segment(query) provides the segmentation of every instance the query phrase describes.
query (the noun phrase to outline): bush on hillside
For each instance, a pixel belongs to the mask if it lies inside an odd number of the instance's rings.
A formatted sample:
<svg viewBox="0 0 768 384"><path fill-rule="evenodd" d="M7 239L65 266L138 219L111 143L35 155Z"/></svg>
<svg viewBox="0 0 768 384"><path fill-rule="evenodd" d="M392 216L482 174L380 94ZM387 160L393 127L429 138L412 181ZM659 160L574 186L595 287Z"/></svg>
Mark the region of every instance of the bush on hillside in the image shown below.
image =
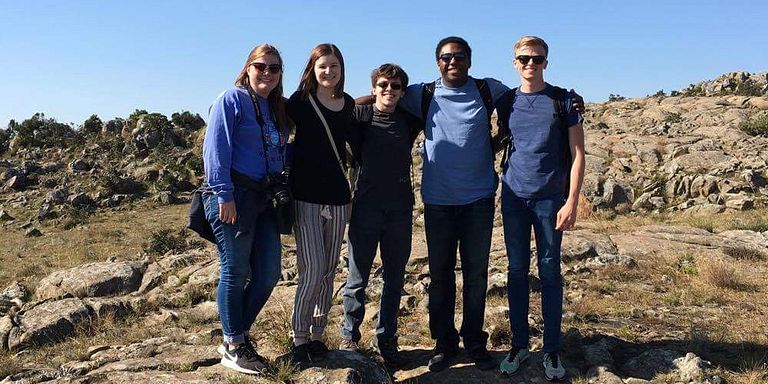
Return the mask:
<svg viewBox="0 0 768 384"><path fill-rule="evenodd" d="M80 129L80 132L85 135L91 135L100 134L103 124L102 120L95 114L93 114L84 122Z"/></svg>
<svg viewBox="0 0 768 384"><path fill-rule="evenodd" d="M145 110L141 110L137 109L128 117L127 122L128 126L132 129L136 127L136 124L141 116L149 113Z"/></svg>
<svg viewBox="0 0 768 384"><path fill-rule="evenodd" d="M626 99L626 98L618 94L610 94L608 100L610 102L621 101Z"/></svg>
<svg viewBox="0 0 768 384"><path fill-rule="evenodd" d="M182 128L189 130L195 131L205 126L205 122L198 113L193 115L190 111L184 111L180 113L172 113L171 120L174 126Z"/></svg>
<svg viewBox="0 0 768 384"><path fill-rule="evenodd" d="M739 129L748 134L752 136L761 136L768 137L768 113L762 113L747 120L739 124Z"/></svg>
<svg viewBox="0 0 768 384"><path fill-rule="evenodd" d="M162 255L169 251L182 252L190 248L186 241L188 234L187 228L183 228L177 232L170 229L162 229L152 233L148 242L144 244L144 250L147 254L154 255Z"/></svg>
<svg viewBox="0 0 768 384"><path fill-rule="evenodd" d="M37 113L30 118L24 121L15 128L15 139L17 144L21 147L62 147L68 144L78 141L78 137L72 127L66 124L60 123L51 118L46 118L43 113Z"/></svg>

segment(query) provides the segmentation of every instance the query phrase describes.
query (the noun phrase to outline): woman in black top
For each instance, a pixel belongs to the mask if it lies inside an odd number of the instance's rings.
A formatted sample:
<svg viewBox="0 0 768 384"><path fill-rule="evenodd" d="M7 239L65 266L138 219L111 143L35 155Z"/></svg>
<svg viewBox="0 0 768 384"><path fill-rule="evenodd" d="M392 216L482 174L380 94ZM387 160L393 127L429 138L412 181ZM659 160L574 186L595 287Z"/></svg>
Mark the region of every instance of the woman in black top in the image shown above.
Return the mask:
<svg viewBox="0 0 768 384"><path fill-rule="evenodd" d="M288 99L287 110L289 117L296 125L293 159L290 174L290 186L296 202L296 221L295 232L297 247L297 270L299 278L291 321L293 344L291 350L293 361L300 364L328 351L322 339L333 292L333 281L349 212L350 192L344 169L345 157L345 144L348 139L354 100L343 92L344 80L344 61L340 51L334 44L320 44L313 49L302 76L298 90Z"/></svg>

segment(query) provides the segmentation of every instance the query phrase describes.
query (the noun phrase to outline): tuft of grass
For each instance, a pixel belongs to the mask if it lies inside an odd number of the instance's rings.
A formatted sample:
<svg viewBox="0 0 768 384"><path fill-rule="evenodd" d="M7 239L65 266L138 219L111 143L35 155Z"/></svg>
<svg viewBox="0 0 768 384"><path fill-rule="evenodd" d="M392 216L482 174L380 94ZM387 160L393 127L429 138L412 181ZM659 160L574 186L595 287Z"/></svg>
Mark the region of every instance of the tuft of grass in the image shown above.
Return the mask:
<svg viewBox="0 0 768 384"><path fill-rule="evenodd" d="M0 355L0 379L22 372L24 370L21 361L13 356L13 354L6 352L2 352Z"/></svg>
<svg viewBox="0 0 768 384"><path fill-rule="evenodd" d="M267 375L267 379L279 383L292 383L299 370L297 366L292 364L288 361L280 361L273 364L270 371Z"/></svg>
<svg viewBox="0 0 768 384"><path fill-rule="evenodd" d="M185 228L175 232L170 229L166 228L154 232L150 235L150 239L144 246L144 250L147 254L154 255L162 255L170 251L182 252L190 248L189 247L186 241L188 233L187 229Z"/></svg>
<svg viewBox="0 0 768 384"><path fill-rule="evenodd" d="M735 268L722 261L714 261L705 265L702 272L702 277L706 283L719 288L739 291L748 290L748 285L743 281L741 276L737 272Z"/></svg>
<svg viewBox="0 0 768 384"><path fill-rule="evenodd" d="M291 307L293 303L277 303L275 306L259 316L256 321L257 323L256 327L260 329L262 336L259 341L268 343L276 348L282 353L288 352L292 344L291 331Z"/></svg>
<svg viewBox="0 0 768 384"><path fill-rule="evenodd" d="M766 260L767 256L762 252L758 250L746 247L737 246L735 247L727 247L723 249L723 253L734 258L739 260L756 261L761 261Z"/></svg>
<svg viewBox="0 0 768 384"><path fill-rule="evenodd" d="M689 253L684 253L677 256L675 264L675 270L681 273L688 275L694 275L698 274L698 271L695 258L693 254Z"/></svg>

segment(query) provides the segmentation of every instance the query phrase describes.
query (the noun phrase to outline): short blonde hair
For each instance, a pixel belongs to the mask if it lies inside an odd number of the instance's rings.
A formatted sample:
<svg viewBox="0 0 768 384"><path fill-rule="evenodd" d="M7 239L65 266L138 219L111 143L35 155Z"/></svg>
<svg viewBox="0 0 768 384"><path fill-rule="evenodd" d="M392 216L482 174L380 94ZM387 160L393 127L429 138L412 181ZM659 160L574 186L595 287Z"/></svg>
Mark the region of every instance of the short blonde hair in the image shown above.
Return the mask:
<svg viewBox="0 0 768 384"><path fill-rule="evenodd" d="M534 36L524 36L517 41L514 46L514 52L515 56L519 48L530 46L540 46L544 48L545 52L545 56L548 56L548 46L546 42L542 39L538 37Z"/></svg>

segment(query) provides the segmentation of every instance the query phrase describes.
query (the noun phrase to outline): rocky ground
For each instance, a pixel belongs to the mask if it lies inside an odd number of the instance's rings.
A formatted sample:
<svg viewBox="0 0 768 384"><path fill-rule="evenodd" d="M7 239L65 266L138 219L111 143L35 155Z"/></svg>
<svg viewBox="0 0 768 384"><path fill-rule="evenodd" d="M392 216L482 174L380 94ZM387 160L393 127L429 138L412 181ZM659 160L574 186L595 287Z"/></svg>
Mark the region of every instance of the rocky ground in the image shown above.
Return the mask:
<svg viewBox="0 0 768 384"><path fill-rule="evenodd" d="M362 354L334 351L327 358L300 369L283 362L289 345L290 307L296 283L295 250L291 237L284 237L283 277L252 331L262 352L276 363L267 378L255 379L221 369L216 347L221 335L215 300L218 264L214 248L181 231L189 192L198 182L201 127L175 116L172 121L139 111L126 120L109 122L67 138L65 146L30 146L20 139L46 129L44 118L31 123L38 130L10 139L1 161L0 219L5 245L0 255L0 329L0 379L2 383L182 383L294 382L299 383L454 383L542 383L540 289L534 263L531 276L533 357L514 378L477 370L465 356L450 370L434 375L425 368L433 347L426 324L426 292L429 282L420 203L415 209L414 250L408 265L405 292L401 300L400 343L411 363L400 371L388 371L368 348ZM764 277L768 271L768 138L746 134L739 126L768 110L768 96L737 96L747 85L766 88L765 75L728 74L714 81L694 85L677 96L621 100L587 106L587 173L578 227L565 235L563 254L566 299L563 324L564 356L570 383L768 383L768 285ZM486 323L494 356L500 360L509 346L506 294L506 257L498 213L491 255ZM378 270L369 287L363 346L371 339L381 282ZM341 301L337 293L329 316L332 323L326 333L328 345L337 346ZM347 274L343 260L336 281L339 289ZM461 286L461 266L456 271Z"/></svg>

